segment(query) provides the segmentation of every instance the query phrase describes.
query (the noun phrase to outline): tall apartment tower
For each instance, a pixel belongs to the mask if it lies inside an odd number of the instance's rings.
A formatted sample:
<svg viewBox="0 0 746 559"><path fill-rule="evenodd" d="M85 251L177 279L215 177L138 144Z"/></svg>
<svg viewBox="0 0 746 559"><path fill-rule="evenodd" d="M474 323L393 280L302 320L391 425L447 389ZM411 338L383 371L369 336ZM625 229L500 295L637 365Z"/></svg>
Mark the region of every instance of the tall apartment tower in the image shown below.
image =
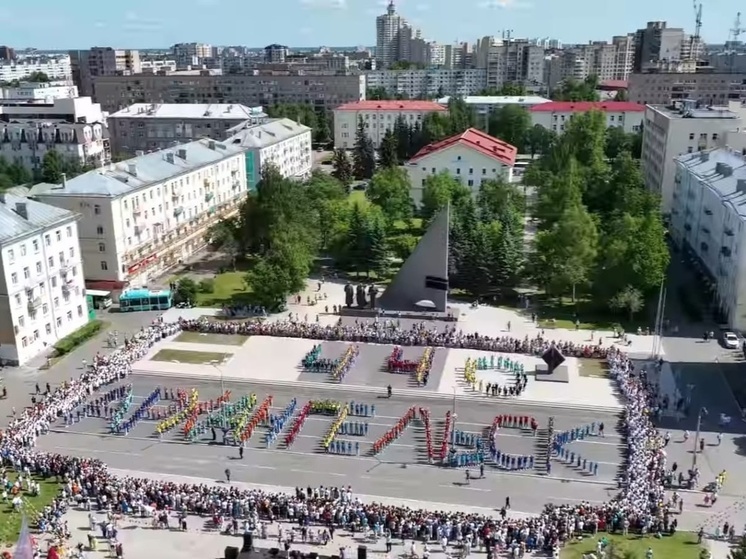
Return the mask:
<svg viewBox="0 0 746 559"><path fill-rule="evenodd" d="M684 30L680 28L668 28L665 20L655 22L648 22L646 28L637 30L635 34L635 50L633 70L636 74L652 66L656 67L656 63L664 61L668 62L681 60L682 50L686 37Z"/></svg>
<svg viewBox="0 0 746 559"><path fill-rule="evenodd" d="M398 58L399 44L399 34L400 30L406 23L404 19L396 13L394 0L390 0L386 14L376 17L376 58L378 62L378 67L384 69L396 62Z"/></svg>
<svg viewBox="0 0 746 559"><path fill-rule="evenodd" d="M81 50L69 51L73 81L78 87L81 96L94 96L93 85L93 78L101 76L132 75L142 73L139 51L135 50L128 50L114 49L110 47L94 47L88 50Z"/></svg>

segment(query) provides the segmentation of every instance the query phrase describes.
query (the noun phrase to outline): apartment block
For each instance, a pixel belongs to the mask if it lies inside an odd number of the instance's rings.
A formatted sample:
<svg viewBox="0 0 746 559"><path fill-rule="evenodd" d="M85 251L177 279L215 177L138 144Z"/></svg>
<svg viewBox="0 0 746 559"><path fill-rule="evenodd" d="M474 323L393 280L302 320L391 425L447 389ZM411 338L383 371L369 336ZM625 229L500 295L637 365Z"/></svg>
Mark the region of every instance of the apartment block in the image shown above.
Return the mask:
<svg viewBox="0 0 746 559"><path fill-rule="evenodd" d="M487 87L487 73L485 69L441 69L434 68L418 70L388 70L374 71L366 73L367 88L383 87L390 96L400 95L410 99L431 99L444 96L465 96L477 94Z"/></svg>
<svg viewBox="0 0 746 559"><path fill-rule="evenodd" d="M22 58L17 58L9 60L0 60L0 82L7 82L16 80L20 81L35 73L43 73L53 80L68 80L72 79L71 57L66 55L40 55L38 56L26 56Z"/></svg>
<svg viewBox="0 0 746 559"><path fill-rule="evenodd" d="M688 72L634 73L630 75L628 92L630 101L644 104L661 105L666 105L678 100L694 100L703 105L724 106L731 100L746 100L746 73L703 72Z"/></svg>

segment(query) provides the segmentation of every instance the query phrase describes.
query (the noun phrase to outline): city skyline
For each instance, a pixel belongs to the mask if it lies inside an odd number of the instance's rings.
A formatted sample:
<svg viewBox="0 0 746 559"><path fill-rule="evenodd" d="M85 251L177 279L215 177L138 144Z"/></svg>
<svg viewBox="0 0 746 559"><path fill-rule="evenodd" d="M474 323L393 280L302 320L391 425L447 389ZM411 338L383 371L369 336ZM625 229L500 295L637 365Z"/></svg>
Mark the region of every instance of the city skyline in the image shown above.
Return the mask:
<svg viewBox="0 0 746 559"><path fill-rule="evenodd" d="M174 43L195 41L218 45L242 45L260 47L272 43L282 43L294 47L375 45L375 17L384 13L389 0L279 0L275 2L250 4L236 0L163 0L156 4L142 0L131 0L124 10L117 5L95 4L95 9L81 9L73 13L62 4L48 0L40 0L32 6L18 5L0 9L0 24L3 28L2 42L15 48L62 49L88 48L95 45L123 48L167 48ZM440 0L396 0L397 11L413 25L422 29L424 38L442 43L459 41L474 42L477 38L488 35L498 36L505 30L510 30L515 38L553 37L565 43L585 43L592 40L609 40L611 36L628 33L645 26L647 21L664 20L672 27L682 27L691 33L694 28L694 6L682 10L680 0L663 0L654 5L638 0L597 10L594 0L577 0L571 11L566 5L546 0L468 0L463 4ZM739 6L737 0L720 0L716 10L711 4L704 6L702 33L704 41L717 44L727 40ZM485 19L494 18L495 24L485 25ZM257 19L264 23L252 25Z"/></svg>

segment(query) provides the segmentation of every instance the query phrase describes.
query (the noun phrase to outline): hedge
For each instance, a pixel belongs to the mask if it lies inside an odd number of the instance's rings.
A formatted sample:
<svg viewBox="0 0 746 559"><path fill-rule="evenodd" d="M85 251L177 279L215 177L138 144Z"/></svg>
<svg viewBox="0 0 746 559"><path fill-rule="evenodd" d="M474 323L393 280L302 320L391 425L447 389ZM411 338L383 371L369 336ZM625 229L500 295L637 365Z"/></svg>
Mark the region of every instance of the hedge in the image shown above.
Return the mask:
<svg viewBox="0 0 746 559"><path fill-rule="evenodd" d="M99 333L105 325L104 321L94 319L64 338L60 340L53 346L58 357L69 353Z"/></svg>

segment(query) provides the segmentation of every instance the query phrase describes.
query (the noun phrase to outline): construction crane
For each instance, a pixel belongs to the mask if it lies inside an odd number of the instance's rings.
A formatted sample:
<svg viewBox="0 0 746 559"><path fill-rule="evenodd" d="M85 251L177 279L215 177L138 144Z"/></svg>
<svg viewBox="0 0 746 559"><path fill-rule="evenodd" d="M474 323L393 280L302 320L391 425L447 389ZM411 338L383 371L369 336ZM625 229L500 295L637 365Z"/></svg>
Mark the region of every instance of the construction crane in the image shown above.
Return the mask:
<svg viewBox="0 0 746 559"><path fill-rule="evenodd" d="M729 37L729 43L736 43L741 35L746 32L746 28L741 27L741 12L738 12L735 19L733 26L730 30Z"/></svg>
<svg viewBox="0 0 746 559"><path fill-rule="evenodd" d="M695 30L693 35L690 40L690 58L695 60L699 57L701 29L702 25L702 3L694 0L693 4L695 16Z"/></svg>

